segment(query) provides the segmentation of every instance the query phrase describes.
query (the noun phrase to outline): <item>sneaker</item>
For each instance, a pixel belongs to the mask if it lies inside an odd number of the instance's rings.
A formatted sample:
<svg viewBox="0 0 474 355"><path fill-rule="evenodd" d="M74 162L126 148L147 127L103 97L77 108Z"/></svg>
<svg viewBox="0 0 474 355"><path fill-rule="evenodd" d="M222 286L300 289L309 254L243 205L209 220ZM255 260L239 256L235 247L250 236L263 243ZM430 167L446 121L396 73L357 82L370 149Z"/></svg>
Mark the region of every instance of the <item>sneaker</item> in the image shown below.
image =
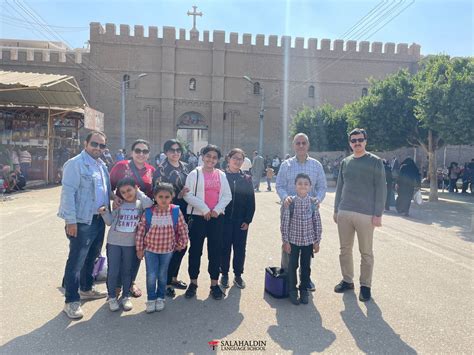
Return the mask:
<svg viewBox="0 0 474 355"><path fill-rule="evenodd" d="M109 306L110 311L114 312L119 310L120 307L118 302L117 299L118 298L109 298L107 301L107 302Z"/></svg>
<svg viewBox="0 0 474 355"><path fill-rule="evenodd" d="M190 298L195 297L197 288L198 288L198 285L194 284L195 283L190 283L185 293L185 297L188 298Z"/></svg>
<svg viewBox="0 0 474 355"><path fill-rule="evenodd" d="M216 300L221 300L225 294L224 293L220 287L221 286L216 285L215 286L211 286L210 289L211 290L210 293L213 299L214 298Z"/></svg>
<svg viewBox="0 0 474 355"><path fill-rule="evenodd" d="M86 291L79 290L80 298L83 300L87 300L104 298L108 295L106 291L99 291L94 288L90 289L92 290Z"/></svg>
<svg viewBox="0 0 474 355"><path fill-rule="evenodd" d="M122 300L122 306L124 310L125 311L129 311L133 309L133 305L131 301L131 297L124 297Z"/></svg>
<svg viewBox="0 0 474 355"><path fill-rule="evenodd" d="M174 298L176 295L174 288L175 287L169 286L166 289L166 296L172 298Z"/></svg>
<svg viewBox="0 0 474 355"><path fill-rule="evenodd" d="M226 289L229 288L229 279L228 275L222 275L220 281L220 285L224 288Z"/></svg>
<svg viewBox="0 0 474 355"><path fill-rule="evenodd" d="M346 291L346 290L350 290L354 289L354 284L352 283L348 283L344 281L342 281L337 285L335 286L334 291L334 292L338 293L342 293Z"/></svg>
<svg viewBox="0 0 474 355"><path fill-rule="evenodd" d="M146 301L146 307L145 312L147 313L151 313L155 312L156 308L156 301L154 300L150 300L152 301Z"/></svg>
<svg viewBox="0 0 474 355"><path fill-rule="evenodd" d="M172 281L171 284L175 289L185 290L187 288L187 284L184 282L179 280L177 281Z"/></svg>
<svg viewBox="0 0 474 355"><path fill-rule="evenodd" d="M300 290L300 303L303 304L308 304L309 302L309 295L308 290Z"/></svg>
<svg viewBox="0 0 474 355"><path fill-rule="evenodd" d="M246 287L245 281L243 280L241 276L235 276L234 281L234 286L235 284L238 288L243 289Z"/></svg>
<svg viewBox="0 0 474 355"><path fill-rule="evenodd" d="M165 307L165 300L160 298L159 297L156 301L155 308L155 310L159 312L160 311L162 311Z"/></svg>
<svg viewBox="0 0 474 355"><path fill-rule="evenodd" d="M80 302L69 302L71 303L66 303L63 310L67 315L70 319L79 319L83 317L83 311L82 311Z"/></svg>
<svg viewBox="0 0 474 355"><path fill-rule="evenodd" d="M296 291L290 291L289 294L289 298L292 304L297 305L301 304L298 298L298 292Z"/></svg>
<svg viewBox="0 0 474 355"><path fill-rule="evenodd" d="M370 287L362 286L360 288L359 300L362 302L365 302L370 300L371 298L371 289Z"/></svg>
<svg viewBox="0 0 474 355"><path fill-rule="evenodd" d="M313 292L316 290L315 284L310 280L309 281L309 282L307 286L307 290Z"/></svg>

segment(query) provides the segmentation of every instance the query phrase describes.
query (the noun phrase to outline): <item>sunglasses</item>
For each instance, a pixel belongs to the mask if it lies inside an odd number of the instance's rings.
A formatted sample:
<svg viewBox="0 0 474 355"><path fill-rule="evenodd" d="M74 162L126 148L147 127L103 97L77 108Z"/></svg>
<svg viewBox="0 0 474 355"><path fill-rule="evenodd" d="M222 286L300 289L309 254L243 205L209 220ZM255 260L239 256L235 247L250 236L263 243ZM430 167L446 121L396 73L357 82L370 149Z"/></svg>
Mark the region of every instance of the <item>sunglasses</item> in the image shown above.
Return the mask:
<svg viewBox="0 0 474 355"><path fill-rule="evenodd" d="M88 143L90 144L89 145L95 148L99 147L100 149L104 149L106 148L106 144L102 144L92 141Z"/></svg>
<svg viewBox="0 0 474 355"><path fill-rule="evenodd" d="M175 148L177 149L171 148L167 151L173 153L182 153L182 149L180 148Z"/></svg>
<svg viewBox="0 0 474 355"><path fill-rule="evenodd" d="M350 142L354 144L354 143L358 142L361 143L365 141L365 138L358 138L356 139L350 139Z"/></svg>
<svg viewBox="0 0 474 355"><path fill-rule="evenodd" d="M137 148L135 148L134 151L134 153L138 154L142 154L145 155L149 154L150 151L147 149L142 149L144 150Z"/></svg>

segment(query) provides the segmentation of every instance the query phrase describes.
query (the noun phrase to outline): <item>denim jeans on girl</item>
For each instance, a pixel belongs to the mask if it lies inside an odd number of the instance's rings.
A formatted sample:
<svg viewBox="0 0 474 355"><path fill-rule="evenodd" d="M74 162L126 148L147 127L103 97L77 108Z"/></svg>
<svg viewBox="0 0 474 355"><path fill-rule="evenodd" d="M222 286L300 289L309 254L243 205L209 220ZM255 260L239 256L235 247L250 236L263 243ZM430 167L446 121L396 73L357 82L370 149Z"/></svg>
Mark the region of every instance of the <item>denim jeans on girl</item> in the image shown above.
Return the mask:
<svg viewBox="0 0 474 355"><path fill-rule="evenodd" d="M150 301L155 300L158 298L164 299L167 280L168 267L173 254L172 252L163 254L159 254L147 251L145 251L146 276L147 292L147 299Z"/></svg>
<svg viewBox="0 0 474 355"><path fill-rule="evenodd" d="M136 258L136 248L133 246L122 246L110 244L107 244L106 248L107 254L107 261L108 265L107 274L107 289L109 298L116 298L115 289L123 284L123 297L130 297L130 289L132 282L132 275L133 263Z"/></svg>

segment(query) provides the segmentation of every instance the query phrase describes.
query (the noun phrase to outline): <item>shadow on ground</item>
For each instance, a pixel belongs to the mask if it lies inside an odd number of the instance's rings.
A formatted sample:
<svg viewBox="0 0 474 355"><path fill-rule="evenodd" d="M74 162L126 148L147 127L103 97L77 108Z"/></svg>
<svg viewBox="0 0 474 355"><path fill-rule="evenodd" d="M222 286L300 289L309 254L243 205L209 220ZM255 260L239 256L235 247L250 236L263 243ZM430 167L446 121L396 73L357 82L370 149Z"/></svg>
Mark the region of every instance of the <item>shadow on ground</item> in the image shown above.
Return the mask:
<svg viewBox="0 0 474 355"><path fill-rule="evenodd" d="M363 352L369 354L416 354L415 350L403 341L400 337L383 318L381 310L373 299L369 302L363 303L367 309L367 314L366 316L360 307L361 303L358 301L354 292L346 292L343 296L343 300L346 308L341 312L341 316L348 329L352 335L359 349Z"/></svg>
<svg viewBox="0 0 474 355"><path fill-rule="evenodd" d="M264 292L264 299L270 306L276 310L276 318L277 324L269 327L267 331L271 338L284 349L300 354L309 354L313 352L322 352L330 346L336 338L335 334L322 326L322 319L320 313L316 308L311 297L309 304L296 306L290 304L289 299L277 299L273 298Z"/></svg>
<svg viewBox="0 0 474 355"><path fill-rule="evenodd" d="M115 353L215 353L209 348L208 341L215 339L222 339L236 330L245 318L240 311L240 288L231 288L225 300L216 301L211 298L203 299L185 299L183 295L179 296L173 300L167 300L165 311L147 314L143 311L137 314L129 314L116 312L111 313L103 300L98 300L93 302L104 302L102 306L95 312L91 319L84 321L71 321L61 312L54 318L36 330L12 340L0 348L0 353L82 353L86 354ZM141 298L134 301L134 307L144 311L145 298Z"/></svg>

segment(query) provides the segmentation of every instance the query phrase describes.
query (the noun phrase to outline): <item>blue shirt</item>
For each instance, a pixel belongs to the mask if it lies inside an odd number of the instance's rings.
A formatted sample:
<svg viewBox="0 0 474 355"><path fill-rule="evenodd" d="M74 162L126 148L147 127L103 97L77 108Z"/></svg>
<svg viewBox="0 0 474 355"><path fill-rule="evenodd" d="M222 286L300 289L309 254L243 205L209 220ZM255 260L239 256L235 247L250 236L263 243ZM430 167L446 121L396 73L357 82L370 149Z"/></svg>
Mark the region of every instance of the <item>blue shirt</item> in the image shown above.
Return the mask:
<svg viewBox="0 0 474 355"><path fill-rule="evenodd" d="M103 165L100 161L93 158L87 152L84 156L86 162L90 165L92 172L92 176L95 182L95 197L96 195L95 203L96 211L103 206L107 206L109 202L108 195L107 186L105 178L105 173L103 169ZM93 214L98 214L97 212Z"/></svg>
<svg viewBox="0 0 474 355"><path fill-rule="evenodd" d="M287 197L296 195L295 177L300 173L304 173L310 176L312 187L309 195L312 197L316 197L321 203L324 199L326 194L327 186L326 177L322 165L315 159L311 158L308 156L304 162L300 163L295 156L286 160L281 164L276 181L276 189L279 196L282 201Z"/></svg>

